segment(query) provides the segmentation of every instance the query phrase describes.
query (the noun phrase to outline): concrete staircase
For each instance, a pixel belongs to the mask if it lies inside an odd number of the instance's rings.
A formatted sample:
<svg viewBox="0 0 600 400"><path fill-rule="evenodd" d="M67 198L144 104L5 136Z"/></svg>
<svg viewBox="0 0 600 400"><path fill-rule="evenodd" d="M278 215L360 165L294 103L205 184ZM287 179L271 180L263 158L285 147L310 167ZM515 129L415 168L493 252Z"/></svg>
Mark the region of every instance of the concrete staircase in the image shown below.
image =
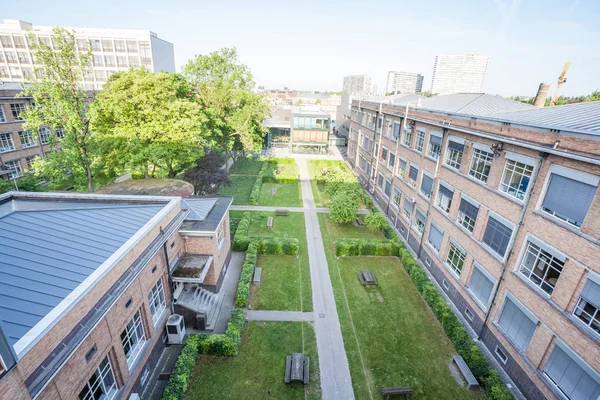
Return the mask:
<svg viewBox="0 0 600 400"><path fill-rule="evenodd" d="M223 295L220 293L214 293L199 286L193 289L193 295L184 302L179 302L179 304L198 312L204 312L206 315L206 330L210 331L214 330L218 315L224 299Z"/></svg>

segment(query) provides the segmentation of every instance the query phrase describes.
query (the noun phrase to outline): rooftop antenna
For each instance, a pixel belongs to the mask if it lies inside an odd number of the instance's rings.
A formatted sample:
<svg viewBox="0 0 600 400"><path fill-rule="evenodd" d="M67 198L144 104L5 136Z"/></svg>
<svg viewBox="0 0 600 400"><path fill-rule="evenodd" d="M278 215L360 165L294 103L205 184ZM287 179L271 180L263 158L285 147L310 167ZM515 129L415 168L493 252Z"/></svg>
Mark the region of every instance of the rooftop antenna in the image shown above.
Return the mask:
<svg viewBox="0 0 600 400"><path fill-rule="evenodd" d="M571 61L567 61L558 79L557 85L550 103L550 106L553 106L558 98L559 98L561 86L565 83L567 79L566 80L565 76L571 64Z"/></svg>

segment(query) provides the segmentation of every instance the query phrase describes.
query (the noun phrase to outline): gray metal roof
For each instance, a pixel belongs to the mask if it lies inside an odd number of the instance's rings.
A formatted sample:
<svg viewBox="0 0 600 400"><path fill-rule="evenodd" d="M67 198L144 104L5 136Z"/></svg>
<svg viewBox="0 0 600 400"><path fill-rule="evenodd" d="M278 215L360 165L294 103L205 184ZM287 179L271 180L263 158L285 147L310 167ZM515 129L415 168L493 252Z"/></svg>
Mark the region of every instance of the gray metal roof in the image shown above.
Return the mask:
<svg viewBox="0 0 600 400"><path fill-rule="evenodd" d="M139 204L92 202L69 202L29 201L12 199L0 206L0 322L9 342L12 346L52 310L163 208L165 204Z"/></svg>
<svg viewBox="0 0 600 400"><path fill-rule="evenodd" d="M188 208L191 212L186 216L185 221L204 221L209 213L213 208L218 198L202 198L198 199L182 199L182 208Z"/></svg>
<svg viewBox="0 0 600 400"><path fill-rule="evenodd" d="M212 208L202 221L190 220L188 216L185 218L183 223L181 226L180 231L195 232L215 232L225 215L228 211L233 199L232 197L218 197L216 198L206 198L210 200L215 200L214 206ZM185 208L183 204L181 208ZM187 198L186 202L190 200Z"/></svg>
<svg viewBox="0 0 600 400"><path fill-rule="evenodd" d="M483 93L460 93L454 94L435 96L428 98L422 99L421 108L434 110L473 115L482 116L499 113L535 109L535 107L531 105L497 96Z"/></svg>
<svg viewBox="0 0 600 400"><path fill-rule="evenodd" d="M543 127L552 129L580 131L595 134L600 134L600 101L570 104L550 107L536 108L524 111L506 112L489 115L489 117Z"/></svg>

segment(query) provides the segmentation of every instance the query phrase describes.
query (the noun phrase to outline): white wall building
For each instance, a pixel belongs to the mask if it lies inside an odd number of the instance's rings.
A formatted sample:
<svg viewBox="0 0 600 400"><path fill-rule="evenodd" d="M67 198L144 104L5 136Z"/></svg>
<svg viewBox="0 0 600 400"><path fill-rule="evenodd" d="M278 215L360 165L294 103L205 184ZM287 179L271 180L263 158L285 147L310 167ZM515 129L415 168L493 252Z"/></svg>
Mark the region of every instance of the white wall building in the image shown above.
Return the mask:
<svg viewBox="0 0 600 400"><path fill-rule="evenodd" d="M389 71L386 86L386 94L407 93L413 94L422 92L423 80L423 75L417 73L413 73L397 71Z"/></svg>
<svg viewBox="0 0 600 400"><path fill-rule="evenodd" d="M443 55L437 55L434 67L431 89L431 93L440 95L458 93L481 93L483 90L483 84L487 70L489 57L477 55L445 54Z"/></svg>
<svg viewBox="0 0 600 400"><path fill-rule="evenodd" d="M349 76L345 76L343 79L343 88L342 90L350 95L368 96L371 95L371 76L367 75L353 75Z"/></svg>
<svg viewBox="0 0 600 400"><path fill-rule="evenodd" d="M146 66L150 71L156 72L160 71L175 72L175 68L173 44L159 38L156 33L144 30L127 30L84 28L65 28L75 31L79 50L88 51L90 42L93 54L93 68L90 74L85 77L84 85L87 90L100 89L107 80L109 76L116 72L127 70L132 67ZM32 33L49 46L53 46L50 37L53 27L45 26L38 26L19 20L5 20L0 26L0 81L23 82L33 73L34 68L32 54L30 50L28 34Z"/></svg>

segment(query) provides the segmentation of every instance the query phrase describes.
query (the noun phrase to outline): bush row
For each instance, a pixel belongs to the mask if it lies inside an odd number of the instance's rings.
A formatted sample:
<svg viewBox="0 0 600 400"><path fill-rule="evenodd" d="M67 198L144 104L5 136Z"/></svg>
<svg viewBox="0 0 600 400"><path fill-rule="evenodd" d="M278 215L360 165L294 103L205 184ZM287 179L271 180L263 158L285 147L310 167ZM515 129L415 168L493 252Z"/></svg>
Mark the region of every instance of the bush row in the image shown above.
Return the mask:
<svg viewBox="0 0 600 400"><path fill-rule="evenodd" d="M338 239L333 242L336 256L362 256L366 255L387 256L398 256L399 247L397 242L391 240L371 239Z"/></svg>
<svg viewBox="0 0 600 400"><path fill-rule="evenodd" d="M192 370L195 365L198 352L198 345L201 339L196 335L191 335L187 340L185 345L180 354L176 362L172 373L163 393L162 400L181 400L186 391L189 383Z"/></svg>
<svg viewBox="0 0 600 400"><path fill-rule="evenodd" d="M291 158L269 158L265 160L268 161L266 162L273 164L295 164L295 159Z"/></svg>
<svg viewBox="0 0 600 400"><path fill-rule="evenodd" d="M246 307L248 303L248 299L250 292L250 286L253 278L257 257L257 246L254 242L248 246L237 290L236 299L236 305L239 307Z"/></svg>
<svg viewBox="0 0 600 400"><path fill-rule="evenodd" d="M293 184L298 182L299 180L299 176L293 175L266 175L262 177L263 184L264 183L270 183L289 184Z"/></svg>
<svg viewBox="0 0 600 400"><path fill-rule="evenodd" d="M265 174L266 170L268 167L268 163L263 163L260 170L252 189L250 196L250 204L252 205L256 205L258 200L263 181L262 179Z"/></svg>
<svg viewBox="0 0 600 400"><path fill-rule="evenodd" d="M440 322L444 330L479 382L483 384L489 400L506 400L513 399L513 396L501 380L497 372L493 370L488 361L443 298L407 249L403 247L399 252L401 260L411 279Z"/></svg>
<svg viewBox="0 0 600 400"><path fill-rule="evenodd" d="M232 249L234 251L246 251L249 247L251 243L256 243L258 254L290 255L294 255L298 254L299 248L299 240L296 238L268 238L252 237L248 235L248 233L251 217L250 212L245 212L238 224L237 229L233 238Z"/></svg>
<svg viewBox="0 0 600 400"><path fill-rule="evenodd" d="M225 334L198 334L198 353L207 355L232 357L238 355L239 351L239 346L241 339L241 333L245 320L244 311L240 309L235 309L231 312L230 316Z"/></svg>

